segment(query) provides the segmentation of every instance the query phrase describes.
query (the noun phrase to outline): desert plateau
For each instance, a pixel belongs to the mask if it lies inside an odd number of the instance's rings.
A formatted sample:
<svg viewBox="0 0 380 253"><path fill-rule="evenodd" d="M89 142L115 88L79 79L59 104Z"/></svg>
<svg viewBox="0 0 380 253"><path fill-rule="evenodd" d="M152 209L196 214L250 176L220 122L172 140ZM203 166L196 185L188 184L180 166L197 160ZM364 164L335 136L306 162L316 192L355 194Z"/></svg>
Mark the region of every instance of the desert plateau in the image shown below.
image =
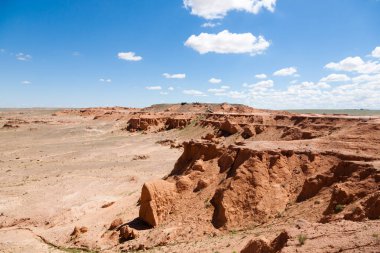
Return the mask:
<svg viewBox="0 0 380 253"><path fill-rule="evenodd" d="M299 114L282 111L260 110L241 105L221 104L182 103L155 105L142 109L121 107L53 110L45 109L9 109L0 111L0 183L0 252L245 252L380 252L380 116L355 116L331 114Z"/></svg>
<svg viewBox="0 0 380 253"><path fill-rule="evenodd" d="M127 253L132 252L171 253L380 253L380 0L53 0L0 0L0 253Z"/></svg>

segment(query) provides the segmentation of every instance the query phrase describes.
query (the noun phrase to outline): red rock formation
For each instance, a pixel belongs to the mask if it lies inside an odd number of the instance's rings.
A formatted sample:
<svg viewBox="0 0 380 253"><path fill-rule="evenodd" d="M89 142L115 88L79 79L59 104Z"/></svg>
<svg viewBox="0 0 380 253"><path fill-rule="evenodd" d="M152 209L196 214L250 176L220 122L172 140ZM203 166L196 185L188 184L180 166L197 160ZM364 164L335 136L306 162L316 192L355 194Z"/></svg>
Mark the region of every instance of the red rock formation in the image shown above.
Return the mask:
<svg viewBox="0 0 380 253"><path fill-rule="evenodd" d="M139 217L147 223L153 227L158 225L165 220L171 211L173 206L173 202L176 196L176 189L175 184L162 180L145 183L142 189L140 201L140 206Z"/></svg>
<svg viewBox="0 0 380 253"><path fill-rule="evenodd" d="M334 189L329 206L321 215L328 219L339 219L340 215L335 211L337 204L346 205L363 200L378 190L378 173L371 163L350 161L343 159L361 158L327 153L314 154L309 152L281 151L258 151L248 148L243 148L232 146L227 148L208 141L194 142L184 142L184 152L178 160L168 179L166 185L162 182L144 186L141 199L140 217L153 226L163 222L172 215L169 211L176 207L176 212L186 216L188 211L181 209L182 203L186 199L194 199L199 192L206 192L213 193L211 203L214 208L211 221L215 228L243 228L252 224L259 224L264 223L284 212L288 204L295 201L302 202L314 197L324 188L330 188ZM370 206L368 201L363 204L363 217L376 217L378 210L378 200L373 196L374 205ZM208 200L199 198L200 203ZM171 219L176 219L174 215Z"/></svg>
<svg viewBox="0 0 380 253"><path fill-rule="evenodd" d="M280 233L272 242L270 242L265 238L264 237L256 239L250 240L247 244L240 252L243 253L276 253L281 251L281 249L285 247L289 237L288 233L284 231L284 232Z"/></svg>

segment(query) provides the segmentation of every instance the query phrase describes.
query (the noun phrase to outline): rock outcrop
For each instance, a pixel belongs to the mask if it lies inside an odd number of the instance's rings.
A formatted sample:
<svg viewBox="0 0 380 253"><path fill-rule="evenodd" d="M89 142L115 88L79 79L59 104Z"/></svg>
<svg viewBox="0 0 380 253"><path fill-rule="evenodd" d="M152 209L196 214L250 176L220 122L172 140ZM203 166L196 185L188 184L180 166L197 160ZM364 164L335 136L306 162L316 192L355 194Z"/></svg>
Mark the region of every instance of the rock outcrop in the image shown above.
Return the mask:
<svg viewBox="0 0 380 253"><path fill-rule="evenodd" d="M289 237L288 233L285 231L281 233L271 242L270 242L264 237L259 238L250 240L246 245L240 252L243 253L275 253L279 252L285 247Z"/></svg>
<svg viewBox="0 0 380 253"><path fill-rule="evenodd" d="M306 201L315 197L324 189L328 188L333 189L330 202L318 215L323 220L339 219L359 216L363 218L378 217L378 185L379 173L370 162L345 160L350 156L340 156L333 153L314 153L302 151L282 150L259 151L249 148L234 146L227 147L218 145L210 141L184 142L184 151L166 181L161 181L145 184L142 191L141 200L140 217L153 227L170 219L176 219L176 215L186 216L196 211L187 212L183 208L183 201L189 199L202 203L207 201L206 194L211 194L210 202L213 207L211 222L215 228L243 228L253 224L264 224L284 212L290 203ZM343 205L359 204L363 206L359 214L351 215L346 212L336 212ZM370 201L366 199L374 194ZM170 212L175 209L176 214ZM205 192L205 196L199 194ZM199 200L195 200L197 195Z"/></svg>
<svg viewBox="0 0 380 253"><path fill-rule="evenodd" d="M140 206L139 217L147 223L153 227L158 225L163 222L172 210L175 197L176 199L176 189L175 184L162 180L157 180L159 181L148 182L144 184L142 190L140 200Z"/></svg>

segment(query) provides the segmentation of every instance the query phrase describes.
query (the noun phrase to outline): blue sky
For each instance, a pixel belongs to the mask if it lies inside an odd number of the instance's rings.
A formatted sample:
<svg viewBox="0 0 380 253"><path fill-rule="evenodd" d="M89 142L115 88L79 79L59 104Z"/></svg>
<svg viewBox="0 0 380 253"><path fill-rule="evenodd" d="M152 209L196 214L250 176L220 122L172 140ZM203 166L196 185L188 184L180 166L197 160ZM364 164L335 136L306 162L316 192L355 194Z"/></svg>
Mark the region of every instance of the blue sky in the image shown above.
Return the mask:
<svg viewBox="0 0 380 253"><path fill-rule="evenodd" d="M380 0L239 0L82 0L0 0L0 107L79 107L119 105L141 107L156 103L171 103L187 101L244 103L255 107L278 109L309 108L380 108Z"/></svg>

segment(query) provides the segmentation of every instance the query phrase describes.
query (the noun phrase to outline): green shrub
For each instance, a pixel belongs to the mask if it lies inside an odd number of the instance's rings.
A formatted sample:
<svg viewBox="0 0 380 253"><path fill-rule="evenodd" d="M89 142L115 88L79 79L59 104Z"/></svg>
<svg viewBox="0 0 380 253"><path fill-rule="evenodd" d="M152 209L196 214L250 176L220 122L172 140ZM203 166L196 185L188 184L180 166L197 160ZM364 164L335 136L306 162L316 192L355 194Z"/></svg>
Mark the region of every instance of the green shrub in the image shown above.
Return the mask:
<svg viewBox="0 0 380 253"><path fill-rule="evenodd" d="M335 206L335 213L339 213L343 211L345 207L344 205L340 204L339 204Z"/></svg>
<svg viewBox="0 0 380 253"><path fill-rule="evenodd" d="M302 234L298 235L298 241L300 246L304 245L307 239L307 236Z"/></svg>

